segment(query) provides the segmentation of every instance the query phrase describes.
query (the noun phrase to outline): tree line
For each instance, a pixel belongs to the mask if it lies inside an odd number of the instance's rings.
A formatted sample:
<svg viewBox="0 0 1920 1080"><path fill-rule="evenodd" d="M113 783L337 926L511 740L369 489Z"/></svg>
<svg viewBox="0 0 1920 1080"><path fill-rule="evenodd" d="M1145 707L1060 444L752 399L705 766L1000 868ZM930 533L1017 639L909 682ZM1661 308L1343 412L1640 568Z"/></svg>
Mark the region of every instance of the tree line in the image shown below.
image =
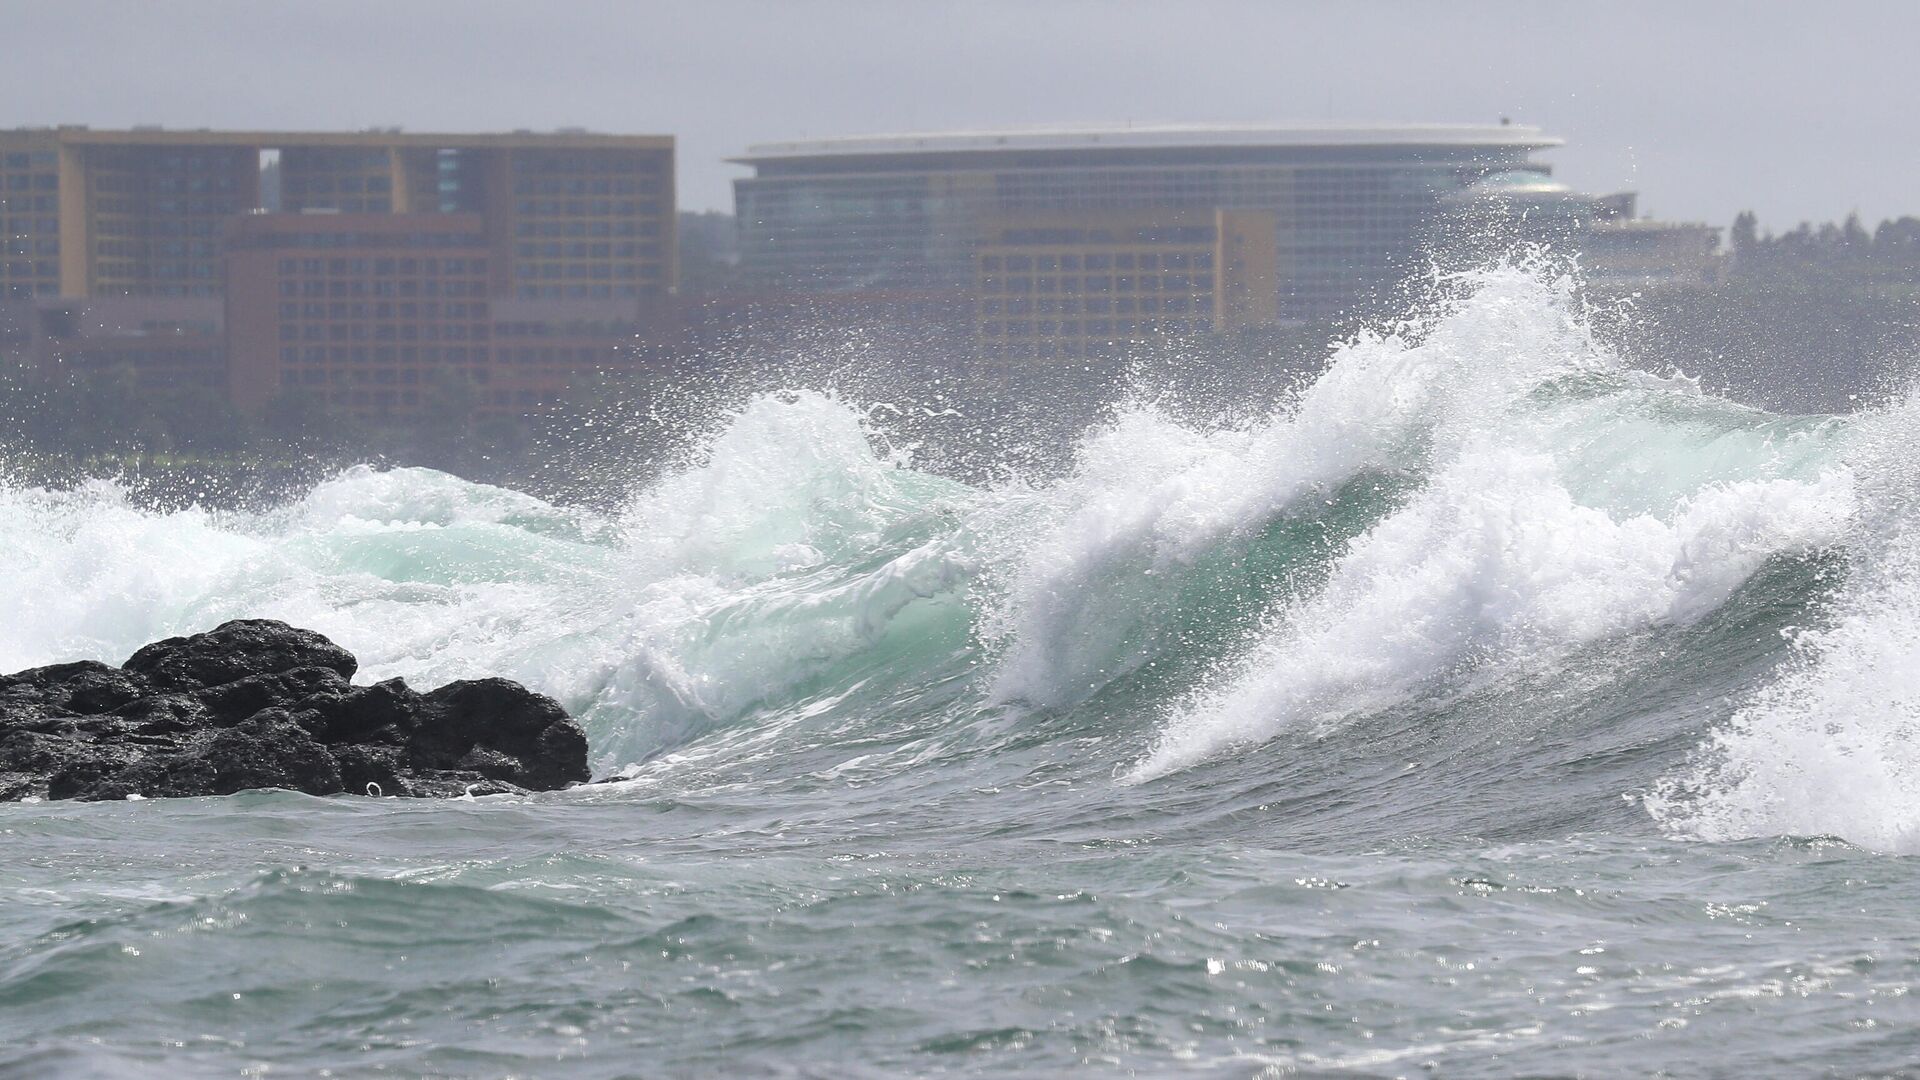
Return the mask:
<svg viewBox="0 0 1920 1080"><path fill-rule="evenodd" d="M1799 280L1808 284L1876 284L1920 288L1920 217L1907 216L1884 220L1870 232L1855 213L1841 221L1816 224L1805 222L1779 234L1761 230L1756 214L1745 210L1735 217L1729 232L1734 278Z"/></svg>

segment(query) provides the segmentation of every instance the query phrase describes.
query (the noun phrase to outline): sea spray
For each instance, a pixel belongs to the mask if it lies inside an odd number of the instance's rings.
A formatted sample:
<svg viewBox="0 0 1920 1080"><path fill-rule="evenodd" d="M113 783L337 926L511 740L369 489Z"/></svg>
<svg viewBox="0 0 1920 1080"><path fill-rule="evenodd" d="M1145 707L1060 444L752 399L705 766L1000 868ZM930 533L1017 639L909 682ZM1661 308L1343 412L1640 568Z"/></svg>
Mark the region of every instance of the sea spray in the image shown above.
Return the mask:
<svg viewBox="0 0 1920 1080"><path fill-rule="evenodd" d="M909 470L869 442L859 409L823 394L801 391L763 396L740 409L704 453L636 495L626 512L609 517L554 507L528 496L419 469L348 469L293 503L264 513L137 510L112 483L96 482L74 492L5 489L6 602L26 616L0 638L0 670L80 656L117 661L146 641L244 616L274 617L316 628L358 652L370 679L400 675L432 683L502 672L557 696L597 731L596 764L608 768L667 749L875 644L904 607L959 590L971 564L948 540L963 486ZM951 599L950 618L966 625L965 605Z"/></svg>
<svg viewBox="0 0 1920 1080"><path fill-rule="evenodd" d="M1617 362L1596 347L1576 310L1572 280L1539 268L1511 267L1475 275L1464 296L1429 316L1383 332L1362 334L1336 352L1326 371L1291 402L1266 419L1238 428L1194 431L1148 407L1129 409L1083 442L1074 474L1044 494L1041 535L1022 538L1027 554L1010 578L1008 601L988 624L1005 651L995 689L1000 698L1058 707L1145 659L1116 650L1127 629L1143 619L1166 618L1164 595L1182 567L1223 544L1236 544L1303 499L1320 498L1365 470L1425 472L1431 453L1445 459L1486 427L1501 423L1504 410L1554 377L1618 370Z"/></svg>
<svg viewBox="0 0 1920 1080"><path fill-rule="evenodd" d="M1571 279L1512 266L1476 275L1462 296L1413 322L1347 343L1322 376L1266 419L1225 427L1175 419L1144 394L1083 438L1068 476L974 487L921 472L878 437L870 408L802 389L754 397L727 416L709 440L611 514L569 509L421 469L349 469L293 503L264 513L136 510L108 483L69 492L5 489L9 601L31 619L0 633L0 667L87 655L115 661L143 641L253 614L314 626L362 655L368 676L443 681L499 671L556 696L587 721L602 770L646 759L748 718L800 715L867 678L879 686L945 685L963 669L979 716L1056 715L1150 672L1162 731L1132 775L1145 776L1316 721L1383 708L1467 664L1551 661L1557 650L1708 611L1767 557L1834 541L1851 497L1832 422L1779 419L1702 396L1689 382L1626 371L1586 330Z"/></svg>
<svg viewBox="0 0 1920 1080"><path fill-rule="evenodd" d="M1661 780L1645 799L1651 814L1678 835L1718 841L1757 836L1836 836L1881 850L1920 853L1920 475L1910 452L1920 420L1920 398L1912 397L1857 420L1854 443L1847 455L1858 471L1861 496L1848 534L1849 580L1813 629L1804 624L1782 630L1794 642L1794 657L1728 722L1714 729L1688 766Z"/></svg>
<svg viewBox="0 0 1920 1080"><path fill-rule="evenodd" d="M1202 760L1228 747L1264 739L1293 727L1320 728L1351 715L1383 709L1465 665L1551 664L1573 646L1653 625L1688 621L1714 609L1769 558L1836 540L1849 502L1845 479L1752 481L1704 491L1678 508L1671 523L1646 514L1617 521L1603 510L1577 505L1556 480L1550 458L1502 449L1465 454L1439 474L1416 499L1349 546L1322 592L1278 616L1264 638L1221 689L1206 693L1173 719L1133 778L1146 779Z"/></svg>

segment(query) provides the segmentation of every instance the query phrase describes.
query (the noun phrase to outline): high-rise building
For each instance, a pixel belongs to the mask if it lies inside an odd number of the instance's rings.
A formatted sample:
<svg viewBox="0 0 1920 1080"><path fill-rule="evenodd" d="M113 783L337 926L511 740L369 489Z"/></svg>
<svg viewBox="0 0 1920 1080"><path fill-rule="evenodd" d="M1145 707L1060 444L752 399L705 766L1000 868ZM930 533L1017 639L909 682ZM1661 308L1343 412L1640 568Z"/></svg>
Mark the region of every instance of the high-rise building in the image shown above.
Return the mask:
<svg viewBox="0 0 1920 1080"><path fill-rule="evenodd" d="M354 412L402 407L414 382L435 366L481 384L494 377L486 363L492 304L512 302L515 328L538 327L570 342L567 354L609 357L637 331L667 323L676 282L674 144L671 136L609 136L580 132L446 135L380 130L351 133L59 129L0 130L0 304L56 313L124 309L132 314L78 321L114 326L88 354L135 363L151 356L180 367L179 325L192 324L196 382L207 338L224 341L232 397L248 408L283 390L311 390ZM553 388L554 377L488 384L480 400L487 405L519 405ZM203 334L209 304L230 323ZM11 322L36 326L49 320L15 314Z"/></svg>
<svg viewBox="0 0 1920 1080"><path fill-rule="evenodd" d="M1530 155L1562 142L1531 127L1503 124L1488 126L1341 127L1165 126L1116 129L838 138L759 145L735 160L756 172L734 182L742 268L765 289L831 293L908 289L967 290L973 283L979 246L994 220L1021 214L1068 215L1131 211L1261 211L1271 216L1274 233L1276 311L1285 319L1332 315L1382 291L1420 263L1421 245L1447 197L1496 172L1548 171Z"/></svg>

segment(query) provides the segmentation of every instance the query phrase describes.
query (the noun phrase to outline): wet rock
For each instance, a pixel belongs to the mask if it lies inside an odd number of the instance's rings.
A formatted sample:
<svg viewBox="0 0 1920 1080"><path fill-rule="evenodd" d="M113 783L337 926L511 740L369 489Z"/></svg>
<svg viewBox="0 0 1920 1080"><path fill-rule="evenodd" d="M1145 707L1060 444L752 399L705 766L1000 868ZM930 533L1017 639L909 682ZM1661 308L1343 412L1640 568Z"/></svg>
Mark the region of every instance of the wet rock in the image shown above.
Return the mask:
<svg viewBox="0 0 1920 1080"><path fill-rule="evenodd" d="M28 670L0 678L0 710L14 704L36 703L60 712L82 715L108 712L140 697L146 690L145 685L123 671L95 661L83 661Z"/></svg>
<svg viewBox="0 0 1920 1080"><path fill-rule="evenodd" d="M558 703L507 679L491 678L449 684L425 695L422 722L414 729L410 744L416 759L429 768L476 771L485 777L535 789L552 789L590 779L585 765L587 746L583 730L569 720Z"/></svg>
<svg viewBox="0 0 1920 1080"><path fill-rule="evenodd" d="M555 701L508 680L494 678L456 682L422 695L398 679L355 687L355 657L321 635L267 619L226 622L211 632L157 642L140 650L119 669L91 661L47 666L0 677L0 802L32 797L67 799L224 795L257 788L279 788L321 795L340 793L443 797L555 789L588 780L585 734Z"/></svg>
<svg viewBox="0 0 1920 1080"><path fill-rule="evenodd" d="M154 691L171 692L198 690L222 685L253 675L274 673L309 667L328 668L349 681L358 668L354 656L320 634L270 620L235 620L206 633L166 639L141 648L122 667Z"/></svg>

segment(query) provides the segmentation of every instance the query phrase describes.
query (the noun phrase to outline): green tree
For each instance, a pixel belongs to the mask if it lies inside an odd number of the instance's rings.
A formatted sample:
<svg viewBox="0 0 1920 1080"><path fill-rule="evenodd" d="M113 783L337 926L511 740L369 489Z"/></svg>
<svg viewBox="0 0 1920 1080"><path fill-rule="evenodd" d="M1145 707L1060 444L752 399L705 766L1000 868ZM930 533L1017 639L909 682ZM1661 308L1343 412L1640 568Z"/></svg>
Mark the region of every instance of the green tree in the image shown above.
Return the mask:
<svg viewBox="0 0 1920 1080"><path fill-rule="evenodd" d="M1751 210L1740 212L1734 219L1730 232L1730 241L1735 259L1749 258L1758 252L1757 217Z"/></svg>
<svg viewBox="0 0 1920 1080"><path fill-rule="evenodd" d="M1868 255L1871 244L1870 236L1864 228L1856 212L1851 212L1844 221L1841 231L1841 241L1848 254L1857 257Z"/></svg>

